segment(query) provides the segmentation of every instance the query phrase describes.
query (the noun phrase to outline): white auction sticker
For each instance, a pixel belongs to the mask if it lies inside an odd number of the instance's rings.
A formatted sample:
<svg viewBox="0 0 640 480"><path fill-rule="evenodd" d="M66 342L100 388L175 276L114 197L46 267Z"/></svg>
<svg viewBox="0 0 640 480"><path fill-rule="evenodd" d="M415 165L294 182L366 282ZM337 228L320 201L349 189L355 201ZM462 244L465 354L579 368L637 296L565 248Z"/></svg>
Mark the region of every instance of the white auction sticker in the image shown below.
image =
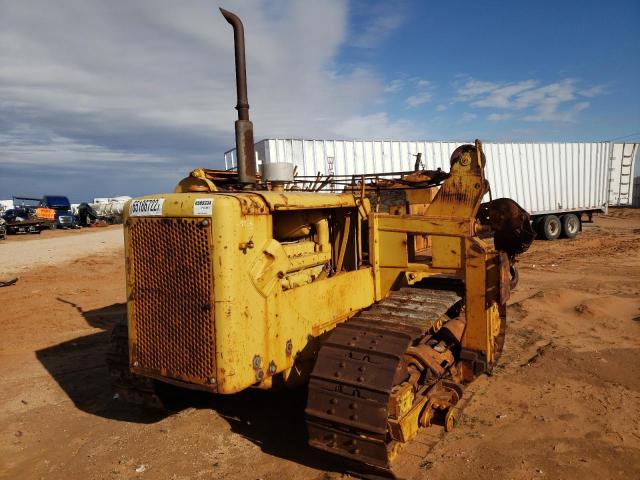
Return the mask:
<svg viewBox="0 0 640 480"><path fill-rule="evenodd" d="M201 198L195 200L193 206L193 215L212 215L213 199L209 198Z"/></svg>
<svg viewBox="0 0 640 480"><path fill-rule="evenodd" d="M133 200L130 205L129 212L129 216L161 216L162 214L163 205L165 198L154 198L156 199L151 199Z"/></svg>

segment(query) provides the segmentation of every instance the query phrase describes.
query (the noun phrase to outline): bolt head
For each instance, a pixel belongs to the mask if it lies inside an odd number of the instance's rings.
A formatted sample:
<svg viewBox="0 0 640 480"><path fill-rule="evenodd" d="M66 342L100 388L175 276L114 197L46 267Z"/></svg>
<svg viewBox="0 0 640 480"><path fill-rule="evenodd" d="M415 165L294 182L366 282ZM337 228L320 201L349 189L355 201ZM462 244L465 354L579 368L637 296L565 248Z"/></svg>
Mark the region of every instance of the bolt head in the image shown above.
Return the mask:
<svg viewBox="0 0 640 480"><path fill-rule="evenodd" d="M277 369L276 365L272 360L269 365L268 370L269 374L271 375L275 374Z"/></svg>
<svg viewBox="0 0 640 480"><path fill-rule="evenodd" d="M261 362L261 358L259 355L255 355L252 362L254 370L260 368Z"/></svg>

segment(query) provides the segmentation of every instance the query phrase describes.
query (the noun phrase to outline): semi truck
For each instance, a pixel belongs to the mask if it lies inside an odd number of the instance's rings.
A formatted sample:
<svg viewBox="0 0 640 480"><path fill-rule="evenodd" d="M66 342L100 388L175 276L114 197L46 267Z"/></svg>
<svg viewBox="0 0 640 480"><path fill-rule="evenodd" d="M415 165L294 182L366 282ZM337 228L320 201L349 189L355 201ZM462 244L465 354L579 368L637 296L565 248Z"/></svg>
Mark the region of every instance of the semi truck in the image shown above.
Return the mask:
<svg viewBox="0 0 640 480"><path fill-rule="evenodd" d="M43 208L47 208L54 211L54 219L53 228L75 228L76 224L74 216L71 209L71 205L69 200L66 196L56 195L44 195L40 201L39 206Z"/></svg>

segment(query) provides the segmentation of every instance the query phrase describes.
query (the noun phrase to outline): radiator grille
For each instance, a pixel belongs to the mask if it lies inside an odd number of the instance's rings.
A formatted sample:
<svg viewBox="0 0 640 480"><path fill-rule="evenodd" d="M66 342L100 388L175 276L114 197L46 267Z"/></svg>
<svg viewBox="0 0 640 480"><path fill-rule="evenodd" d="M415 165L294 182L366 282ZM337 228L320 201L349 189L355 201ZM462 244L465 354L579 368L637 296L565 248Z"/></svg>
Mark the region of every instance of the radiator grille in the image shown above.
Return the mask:
<svg viewBox="0 0 640 480"><path fill-rule="evenodd" d="M194 383L206 383L215 376L215 345L214 341L211 257L211 229L209 221L197 218L131 218L128 223L128 235L130 248L129 269L133 298L132 321L136 337L134 356L140 369L157 373L164 376Z"/></svg>

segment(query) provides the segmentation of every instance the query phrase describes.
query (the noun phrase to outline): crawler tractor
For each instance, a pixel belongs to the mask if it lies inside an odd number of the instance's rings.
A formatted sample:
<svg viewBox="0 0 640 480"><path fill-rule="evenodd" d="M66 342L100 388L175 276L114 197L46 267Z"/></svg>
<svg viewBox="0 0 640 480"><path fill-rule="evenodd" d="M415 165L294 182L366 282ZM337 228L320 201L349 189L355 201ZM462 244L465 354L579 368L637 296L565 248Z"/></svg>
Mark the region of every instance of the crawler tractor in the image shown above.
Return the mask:
<svg viewBox="0 0 640 480"><path fill-rule="evenodd" d="M257 171L247 95L242 22L234 14L221 10L226 20L234 27L238 118L235 124L238 171L196 170L179 182L174 192L131 199L124 210L128 322L115 327L108 362L115 390L126 399L154 407L163 406L158 387L166 383L226 396L250 388L268 389L307 385L308 400L305 412L310 446L338 457L351 469L392 475L394 459L423 426L447 431L454 427L466 384L495 367L503 346L506 308L515 256L530 243L528 215L507 199L480 206L489 189L481 143L461 146L452 153L449 172L420 170L390 174L310 178L295 177L288 165L264 165L260 176Z"/></svg>

